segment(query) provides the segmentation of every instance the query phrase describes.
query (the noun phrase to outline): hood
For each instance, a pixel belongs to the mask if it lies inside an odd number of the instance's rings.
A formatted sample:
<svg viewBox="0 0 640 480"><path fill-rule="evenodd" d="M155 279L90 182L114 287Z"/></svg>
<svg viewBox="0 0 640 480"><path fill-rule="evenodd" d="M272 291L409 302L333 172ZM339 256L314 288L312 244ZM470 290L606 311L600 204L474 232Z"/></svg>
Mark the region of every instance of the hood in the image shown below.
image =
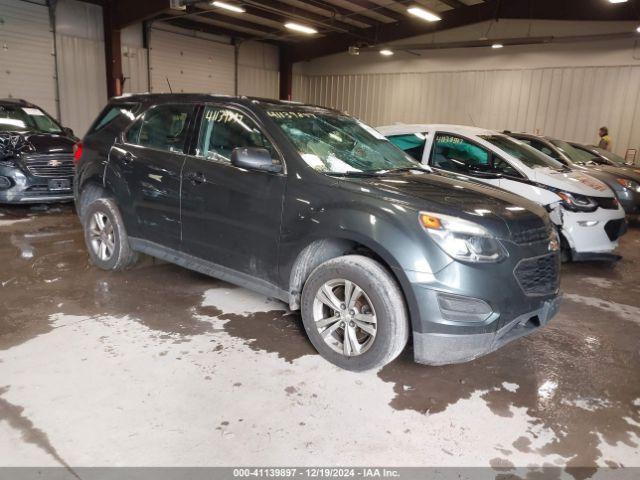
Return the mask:
<svg viewBox="0 0 640 480"><path fill-rule="evenodd" d="M579 170L561 171L557 171L549 168L534 169L535 175L535 179L538 183L569 192L582 195L594 197L613 197L614 195L610 188L604 183L598 179Z"/></svg>
<svg viewBox="0 0 640 480"><path fill-rule="evenodd" d="M616 178L623 178L632 180L640 183L640 168L635 168L631 166L619 166L621 167L602 165L598 165L590 168L595 171L605 172L611 175Z"/></svg>
<svg viewBox="0 0 640 480"><path fill-rule="evenodd" d="M69 154L73 153L73 147L75 139L64 134L60 133L11 132L0 132L0 159L4 158L13 157L25 154Z"/></svg>
<svg viewBox="0 0 640 480"><path fill-rule="evenodd" d="M544 227L548 225L548 217L546 211L537 204L503 190L486 185L463 181L452 175L426 172L413 171L372 177L348 177L341 184L346 187L354 187L355 191L365 188L368 193L377 197L383 196L390 201L397 200L409 204L416 209L455 216L478 223L500 238L510 238L514 235L525 231Z"/></svg>

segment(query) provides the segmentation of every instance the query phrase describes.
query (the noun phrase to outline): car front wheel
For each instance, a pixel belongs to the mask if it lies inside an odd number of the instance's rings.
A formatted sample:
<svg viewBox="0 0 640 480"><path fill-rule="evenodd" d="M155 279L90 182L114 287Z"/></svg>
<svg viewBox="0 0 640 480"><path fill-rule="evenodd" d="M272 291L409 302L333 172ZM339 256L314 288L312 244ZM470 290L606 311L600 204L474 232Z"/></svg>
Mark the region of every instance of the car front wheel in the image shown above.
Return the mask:
<svg viewBox="0 0 640 480"><path fill-rule="evenodd" d="M137 260L137 255L130 247L127 234L118 208L111 198L99 198L88 205L82 215L85 241L88 249L91 262L95 265L105 270L122 270L133 264Z"/></svg>
<svg viewBox="0 0 640 480"><path fill-rule="evenodd" d="M381 264L370 258L358 255L348 255L330 260L317 267L308 278L303 289L301 306L303 323L313 345L324 358L342 368L355 371L362 371L378 368L390 362L399 355L406 345L409 334L409 324L405 303L397 282Z"/></svg>

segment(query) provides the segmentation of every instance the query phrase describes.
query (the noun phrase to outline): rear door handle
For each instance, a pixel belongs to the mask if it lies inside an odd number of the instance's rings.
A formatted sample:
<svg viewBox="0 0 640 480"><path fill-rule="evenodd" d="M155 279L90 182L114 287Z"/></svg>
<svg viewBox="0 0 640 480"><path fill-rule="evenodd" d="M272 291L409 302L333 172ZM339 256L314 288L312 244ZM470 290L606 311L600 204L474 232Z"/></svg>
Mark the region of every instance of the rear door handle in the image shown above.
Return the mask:
<svg viewBox="0 0 640 480"><path fill-rule="evenodd" d="M188 172L186 176L187 180L193 185L198 185L204 183L206 180L205 175L201 172Z"/></svg>
<svg viewBox="0 0 640 480"><path fill-rule="evenodd" d="M130 163L134 160L134 155L130 152L125 152L122 157L122 163L126 165Z"/></svg>

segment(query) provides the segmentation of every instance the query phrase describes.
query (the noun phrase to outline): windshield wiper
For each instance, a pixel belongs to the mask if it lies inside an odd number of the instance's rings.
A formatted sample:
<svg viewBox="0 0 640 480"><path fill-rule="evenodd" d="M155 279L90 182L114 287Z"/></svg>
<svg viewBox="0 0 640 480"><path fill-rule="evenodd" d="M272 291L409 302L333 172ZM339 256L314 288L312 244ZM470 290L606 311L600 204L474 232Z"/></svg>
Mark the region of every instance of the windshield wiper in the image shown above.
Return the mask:
<svg viewBox="0 0 640 480"><path fill-rule="evenodd" d="M337 172L333 172L327 171L329 172L321 172L332 176L351 177L368 177L380 175L377 171L357 171Z"/></svg>
<svg viewBox="0 0 640 480"><path fill-rule="evenodd" d="M382 175L398 173L409 171L417 171L431 173L431 170L428 170L421 167L403 167L399 168L386 170L380 170L374 172Z"/></svg>

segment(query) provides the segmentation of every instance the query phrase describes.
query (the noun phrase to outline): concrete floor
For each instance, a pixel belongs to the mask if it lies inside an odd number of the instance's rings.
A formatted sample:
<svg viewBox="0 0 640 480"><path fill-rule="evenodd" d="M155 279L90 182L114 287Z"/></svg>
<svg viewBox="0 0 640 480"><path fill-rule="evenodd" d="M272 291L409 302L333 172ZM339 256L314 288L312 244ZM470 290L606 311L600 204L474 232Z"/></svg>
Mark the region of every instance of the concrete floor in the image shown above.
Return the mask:
<svg viewBox="0 0 640 480"><path fill-rule="evenodd" d="M490 466L501 472L524 466L590 466L577 477L588 477L596 466L640 466L640 228L633 229L620 243L624 259L616 265L587 264L563 266L564 302L560 313L547 328L482 359L458 366L430 367L412 364L410 351L377 373L358 374L342 371L321 360L305 338L298 315L286 312L284 304L180 268L146 259L133 270L122 273L106 273L89 265L79 224L70 205L48 208L0 208L0 466L71 466L356 465L417 466Z"/></svg>

